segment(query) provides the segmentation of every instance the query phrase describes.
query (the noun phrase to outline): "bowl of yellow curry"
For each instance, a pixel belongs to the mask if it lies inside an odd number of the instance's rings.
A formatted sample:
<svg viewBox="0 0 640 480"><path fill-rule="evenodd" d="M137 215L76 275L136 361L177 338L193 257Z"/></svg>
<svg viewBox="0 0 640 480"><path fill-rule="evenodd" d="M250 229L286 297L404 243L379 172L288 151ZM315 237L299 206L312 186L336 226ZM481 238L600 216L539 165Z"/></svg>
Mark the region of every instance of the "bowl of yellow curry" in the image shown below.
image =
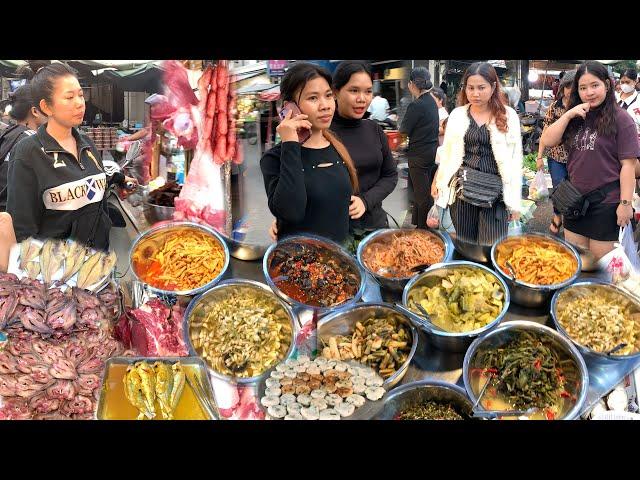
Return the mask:
<svg viewBox="0 0 640 480"><path fill-rule="evenodd" d="M194 296L204 292L215 285L221 280L229 265L229 253L228 248L222 237L214 230L207 226L190 222L169 222L152 228L139 236L134 242L130 251L130 266L137 280L147 285L149 289L157 293L184 296Z"/></svg>
<svg viewBox="0 0 640 480"><path fill-rule="evenodd" d="M553 293L573 283L578 277L582 269L580 256L573 246L558 238L550 235L535 233L528 233L519 235L504 237L495 242L491 250L491 260L495 270L509 287L513 302L522 306L535 308L547 305Z"/></svg>

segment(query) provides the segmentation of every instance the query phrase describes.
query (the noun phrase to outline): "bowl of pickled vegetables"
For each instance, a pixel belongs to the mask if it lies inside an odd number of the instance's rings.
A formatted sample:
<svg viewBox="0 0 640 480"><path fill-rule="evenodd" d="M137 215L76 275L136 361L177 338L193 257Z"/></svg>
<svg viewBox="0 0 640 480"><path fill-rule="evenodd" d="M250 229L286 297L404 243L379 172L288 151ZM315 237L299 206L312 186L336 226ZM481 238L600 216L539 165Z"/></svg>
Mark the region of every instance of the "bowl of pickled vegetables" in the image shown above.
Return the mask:
<svg viewBox="0 0 640 480"><path fill-rule="evenodd" d="M547 304L554 292L574 282L578 277L582 268L580 255L570 244L556 237L550 235L534 233L527 233L520 235L504 237L496 242L491 249L491 260L495 270L505 281L510 289L513 302L522 306L534 308Z"/></svg>
<svg viewBox="0 0 640 480"><path fill-rule="evenodd" d="M565 335L576 345L583 355L609 363L625 360L640 358L640 300L612 284L594 280L573 284L555 293L551 303L551 316L558 331Z"/></svg>
<svg viewBox="0 0 640 480"><path fill-rule="evenodd" d="M535 420L574 419L578 417L586 399L589 383L589 374L584 360L575 346L565 337L549 327L531 321L510 321L474 341L466 353L463 364L463 378L466 390L472 402L478 401L479 407L485 410L498 412L517 411L513 416L497 417L507 419L528 419Z"/></svg>
<svg viewBox="0 0 640 480"><path fill-rule="evenodd" d="M497 274L485 266L466 261L456 261L446 264L435 265L411 280L404 289L402 302L404 306L414 314L412 318L418 327L426 332L436 347L447 351L464 352L474 339L498 325L508 310L510 299L508 287ZM429 314L427 319L423 313Z"/></svg>

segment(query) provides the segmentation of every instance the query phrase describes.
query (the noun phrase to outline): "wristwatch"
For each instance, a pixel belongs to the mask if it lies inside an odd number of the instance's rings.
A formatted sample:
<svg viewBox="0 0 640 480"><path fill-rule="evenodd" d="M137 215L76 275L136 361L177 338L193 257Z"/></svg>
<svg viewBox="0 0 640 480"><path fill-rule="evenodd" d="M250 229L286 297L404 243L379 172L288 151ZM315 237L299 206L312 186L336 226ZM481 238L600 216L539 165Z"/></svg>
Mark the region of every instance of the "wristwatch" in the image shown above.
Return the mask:
<svg viewBox="0 0 640 480"><path fill-rule="evenodd" d="M622 199L620 202L620 204L625 205L623 206L627 206L631 205L631 202L629 200Z"/></svg>

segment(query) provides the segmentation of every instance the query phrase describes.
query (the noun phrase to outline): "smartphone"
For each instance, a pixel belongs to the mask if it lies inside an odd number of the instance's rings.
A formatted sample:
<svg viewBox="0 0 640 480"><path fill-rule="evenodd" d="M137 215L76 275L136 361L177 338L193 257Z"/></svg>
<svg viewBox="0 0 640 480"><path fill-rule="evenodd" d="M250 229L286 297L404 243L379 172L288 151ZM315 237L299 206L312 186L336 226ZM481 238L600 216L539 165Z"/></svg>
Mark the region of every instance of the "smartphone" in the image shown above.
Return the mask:
<svg viewBox="0 0 640 480"><path fill-rule="evenodd" d="M290 110L292 113L291 117L293 118L297 115L302 113L296 103L292 102L285 102L280 112L280 118L282 121ZM310 130L303 128L297 130L299 142L302 144L308 140L311 134Z"/></svg>

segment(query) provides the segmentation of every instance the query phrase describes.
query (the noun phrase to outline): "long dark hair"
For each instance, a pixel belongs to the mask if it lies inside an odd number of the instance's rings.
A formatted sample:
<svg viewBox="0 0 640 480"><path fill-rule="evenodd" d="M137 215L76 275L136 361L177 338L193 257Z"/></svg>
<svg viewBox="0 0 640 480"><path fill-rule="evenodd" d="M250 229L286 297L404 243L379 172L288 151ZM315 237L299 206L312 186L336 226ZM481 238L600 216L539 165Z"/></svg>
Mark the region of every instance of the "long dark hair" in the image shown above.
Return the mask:
<svg viewBox="0 0 640 480"><path fill-rule="evenodd" d="M491 85L495 87L491 97L488 101L491 114L499 131L505 133L508 131L507 116L505 105L503 101L503 92L495 68L490 64L486 62L475 62L467 68L463 76L461 84L461 89L458 95L458 105L462 106L470 103L466 94L466 84L469 77L475 75L480 75Z"/></svg>
<svg viewBox="0 0 640 480"><path fill-rule="evenodd" d="M357 73L366 73L371 79L373 81L371 70L369 66L366 62L358 60L341 61L332 75L332 83L331 83L334 90L339 90L347 84L351 78L351 76Z"/></svg>
<svg viewBox="0 0 640 480"><path fill-rule="evenodd" d="M55 63L40 68L33 76L30 83L32 96L34 105L41 111L40 106L40 101L43 100L50 106L53 102L53 95L56 79L68 76L77 77L77 71L66 64L62 63Z"/></svg>
<svg viewBox="0 0 640 480"><path fill-rule="evenodd" d="M280 84L280 92L283 100L293 102L298 104L301 93L308 82L316 78L324 78L330 87L332 84L332 78L330 73L325 69L317 65L305 62L297 62L288 69ZM325 137L336 150L346 165L350 178L353 191L358 193L359 187L357 172L354 163L345 146L338 139L334 133L327 129L322 132Z"/></svg>
<svg viewBox="0 0 640 480"><path fill-rule="evenodd" d="M595 128L598 134L602 136L615 136L617 132L616 119L616 109L619 108L616 103L614 93L613 82L610 77L607 68L599 62L595 61L587 61L578 67L573 84L568 110L584 102L580 99L578 86L580 78L586 73L590 73L605 83L607 90L605 98L601 105L594 109L592 109L586 114L595 116ZM573 137L584 122L583 118L577 117L570 121L563 136L564 143Z"/></svg>

